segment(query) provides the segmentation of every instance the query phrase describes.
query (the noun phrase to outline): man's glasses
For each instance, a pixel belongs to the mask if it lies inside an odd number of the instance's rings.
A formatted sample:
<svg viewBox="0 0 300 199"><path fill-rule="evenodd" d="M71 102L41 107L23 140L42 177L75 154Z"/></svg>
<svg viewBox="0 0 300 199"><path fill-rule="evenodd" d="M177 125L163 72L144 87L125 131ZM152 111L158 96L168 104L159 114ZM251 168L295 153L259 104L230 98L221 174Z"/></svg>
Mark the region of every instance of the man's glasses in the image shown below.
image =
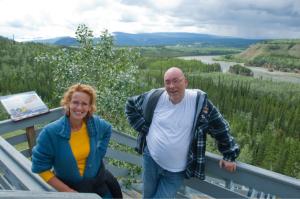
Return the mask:
<svg viewBox="0 0 300 199"><path fill-rule="evenodd" d="M166 86L168 86L172 84L175 85L179 85L182 81L184 78L185 77L180 77L182 78L175 78L171 80L165 80L164 82Z"/></svg>

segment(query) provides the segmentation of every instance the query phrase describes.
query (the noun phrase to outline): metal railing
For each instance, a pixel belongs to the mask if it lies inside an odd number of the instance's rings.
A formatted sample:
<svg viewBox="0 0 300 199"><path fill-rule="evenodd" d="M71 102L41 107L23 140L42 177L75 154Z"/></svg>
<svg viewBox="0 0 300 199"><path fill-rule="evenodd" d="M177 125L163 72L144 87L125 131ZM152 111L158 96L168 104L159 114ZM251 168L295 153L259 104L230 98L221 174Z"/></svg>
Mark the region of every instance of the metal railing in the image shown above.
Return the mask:
<svg viewBox="0 0 300 199"><path fill-rule="evenodd" d="M202 181L194 178L185 180L184 186L180 189L179 196L184 197L189 197L194 194L195 195L205 194L214 198L299 198L300 194L300 180L264 169L240 162L237 163L237 172L231 173L219 168L218 162L222 156L206 152L206 180ZM41 180L37 175L30 172L31 161L27 159L31 154L31 150L35 143L35 139L40 130L36 128L41 126L57 119L63 115L62 108L53 109L48 113L16 122L10 120L0 121L0 136L17 130L24 129L24 133L4 139L0 138L0 190L12 190L51 191L48 185ZM141 157L135 153L130 153L127 151L122 151L109 148L107 152L106 157L133 164L141 167ZM126 134L114 130L111 139L120 144L133 148L135 145L135 138ZM128 168L119 167L107 164L107 168L117 176L132 177ZM24 142L28 143L27 149L21 150L23 156L12 147Z"/></svg>

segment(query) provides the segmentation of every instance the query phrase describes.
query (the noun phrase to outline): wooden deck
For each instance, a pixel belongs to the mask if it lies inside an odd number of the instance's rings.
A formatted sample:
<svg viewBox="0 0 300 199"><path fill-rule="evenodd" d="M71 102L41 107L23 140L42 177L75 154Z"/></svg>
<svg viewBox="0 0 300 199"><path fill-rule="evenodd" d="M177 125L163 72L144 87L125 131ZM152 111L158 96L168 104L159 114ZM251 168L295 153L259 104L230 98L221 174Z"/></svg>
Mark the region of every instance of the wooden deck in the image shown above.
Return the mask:
<svg viewBox="0 0 300 199"><path fill-rule="evenodd" d="M0 198L22 198L39 198L38 195L49 194L48 198L69 198L62 193L56 192L37 175L31 172L31 163L29 158L31 155L31 149L39 132L39 128L48 123L57 119L63 114L61 108L53 109L49 113L16 122L10 120L0 121ZM300 194L300 180L274 172L237 161L237 172L231 173L219 168L218 163L222 156L210 153L206 153L206 171L207 179L203 181L194 178L184 181L184 185L178 193L178 198L264 198L268 199L277 198L299 198ZM117 149L109 148L105 158L115 159L119 161L140 167L142 162L141 157L134 152L122 151ZM124 133L113 130L112 140L117 143L131 148L135 146L135 138ZM129 169L127 168L107 164L107 167L115 176L123 178L130 178L134 177ZM133 185L129 188L122 187L124 198L141 198L140 190L142 186L136 187ZM15 135L3 140L2 135L6 136L8 133L22 129L23 133ZM89 195L83 196L79 194L75 194L73 198L98 198L97 195ZM17 151L15 146L26 143L27 147ZM139 175L134 176L139 178Z"/></svg>
<svg viewBox="0 0 300 199"><path fill-rule="evenodd" d="M136 198L142 198L142 194L141 193L136 191L137 190L131 189L122 189L123 194L123 198L127 199Z"/></svg>

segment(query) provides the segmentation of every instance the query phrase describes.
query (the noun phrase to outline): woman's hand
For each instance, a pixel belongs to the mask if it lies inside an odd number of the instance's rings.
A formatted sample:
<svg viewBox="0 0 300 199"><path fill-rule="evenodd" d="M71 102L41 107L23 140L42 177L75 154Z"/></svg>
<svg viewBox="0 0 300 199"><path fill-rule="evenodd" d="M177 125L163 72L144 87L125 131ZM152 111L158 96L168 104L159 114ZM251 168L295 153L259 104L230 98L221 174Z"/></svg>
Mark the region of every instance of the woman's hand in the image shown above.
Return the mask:
<svg viewBox="0 0 300 199"><path fill-rule="evenodd" d="M77 192L77 191L73 189L68 186L55 176L51 178L47 183L49 184L57 190L57 191L62 192Z"/></svg>
<svg viewBox="0 0 300 199"><path fill-rule="evenodd" d="M69 191L66 192L78 192L75 190L70 188Z"/></svg>

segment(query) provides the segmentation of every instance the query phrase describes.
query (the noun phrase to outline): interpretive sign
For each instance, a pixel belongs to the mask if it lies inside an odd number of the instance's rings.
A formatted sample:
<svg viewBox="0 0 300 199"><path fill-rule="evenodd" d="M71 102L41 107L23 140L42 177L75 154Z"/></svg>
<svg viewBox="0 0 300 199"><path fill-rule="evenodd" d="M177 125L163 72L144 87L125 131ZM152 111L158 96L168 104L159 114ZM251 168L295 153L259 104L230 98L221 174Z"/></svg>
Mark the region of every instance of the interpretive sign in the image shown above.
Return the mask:
<svg viewBox="0 0 300 199"><path fill-rule="evenodd" d="M30 117L48 112L49 112L49 108L47 106L41 99L37 94L36 92L32 91L28 92L27 92L10 95L0 97L0 100L2 104L6 110L10 115L12 120L16 121L24 119Z"/></svg>

